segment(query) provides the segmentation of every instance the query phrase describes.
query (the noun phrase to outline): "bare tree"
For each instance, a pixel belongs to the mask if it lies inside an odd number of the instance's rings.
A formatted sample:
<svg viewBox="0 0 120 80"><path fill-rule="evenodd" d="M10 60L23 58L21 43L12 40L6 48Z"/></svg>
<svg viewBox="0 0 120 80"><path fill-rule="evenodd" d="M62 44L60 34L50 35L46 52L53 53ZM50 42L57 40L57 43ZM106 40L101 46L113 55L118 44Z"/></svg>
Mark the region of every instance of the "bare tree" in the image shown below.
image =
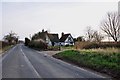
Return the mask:
<svg viewBox="0 0 120 80"><path fill-rule="evenodd" d="M4 40L8 41L9 44L12 44L12 41L15 41L17 44L18 40L18 37L16 36L17 34L12 32L12 30L9 34L4 36Z"/></svg>
<svg viewBox="0 0 120 80"><path fill-rule="evenodd" d="M97 42L101 42L101 41L104 37L101 33L95 30L94 30L89 26L88 28L87 26L86 35L87 41L93 42L91 41Z"/></svg>
<svg viewBox="0 0 120 80"><path fill-rule="evenodd" d="M86 29L86 35L87 41L90 41L91 42L93 38L93 31L91 27L89 25Z"/></svg>
<svg viewBox="0 0 120 80"><path fill-rule="evenodd" d="M84 36L80 36L78 37L77 37L76 41L85 41Z"/></svg>
<svg viewBox="0 0 120 80"><path fill-rule="evenodd" d="M101 41L104 37L100 32L96 31L94 31L93 36L93 41L97 42L101 42Z"/></svg>
<svg viewBox="0 0 120 80"><path fill-rule="evenodd" d="M112 37L112 38L116 43L120 38L120 23L118 19L119 19L118 13L117 12L115 13L108 13L107 15L107 19L106 20L102 22L102 27L101 28L108 36Z"/></svg>

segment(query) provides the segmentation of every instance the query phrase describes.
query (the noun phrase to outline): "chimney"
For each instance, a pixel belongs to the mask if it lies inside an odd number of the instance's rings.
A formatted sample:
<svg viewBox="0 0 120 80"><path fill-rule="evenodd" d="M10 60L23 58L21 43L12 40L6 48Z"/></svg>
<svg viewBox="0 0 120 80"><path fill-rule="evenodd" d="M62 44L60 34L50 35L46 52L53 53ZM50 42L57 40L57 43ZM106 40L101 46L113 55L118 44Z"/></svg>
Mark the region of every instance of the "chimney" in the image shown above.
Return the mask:
<svg viewBox="0 0 120 80"><path fill-rule="evenodd" d="M44 29L42 29L42 32L44 32Z"/></svg>
<svg viewBox="0 0 120 80"><path fill-rule="evenodd" d="M62 37L64 34L64 32L62 32L61 35Z"/></svg>

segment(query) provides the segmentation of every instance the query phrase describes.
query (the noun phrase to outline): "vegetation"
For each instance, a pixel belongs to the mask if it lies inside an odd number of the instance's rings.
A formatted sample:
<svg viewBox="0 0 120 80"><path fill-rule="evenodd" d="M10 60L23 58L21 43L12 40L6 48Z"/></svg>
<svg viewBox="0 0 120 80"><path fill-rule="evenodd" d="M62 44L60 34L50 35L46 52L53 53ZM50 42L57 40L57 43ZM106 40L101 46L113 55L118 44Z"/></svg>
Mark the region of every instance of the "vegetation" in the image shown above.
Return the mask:
<svg viewBox="0 0 120 80"><path fill-rule="evenodd" d="M84 36L79 36L79 37L72 39L75 41L73 42L81 41L79 42L84 41L85 41L85 40Z"/></svg>
<svg viewBox="0 0 120 80"><path fill-rule="evenodd" d="M18 35L17 37L15 32L14 34L12 31L10 33L4 36L4 40L6 41L11 45L12 44L16 44L18 41Z"/></svg>
<svg viewBox="0 0 120 80"><path fill-rule="evenodd" d="M67 50L71 50L75 49L73 45L69 46L65 45L67 46L61 46L61 50L64 50L62 51Z"/></svg>
<svg viewBox="0 0 120 80"><path fill-rule="evenodd" d="M120 40L120 27L119 16L117 12L111 12L110 14L110 11L107 15L106 19L102 21L101 26L100 27L102 31L106 34L107 34L107 37L110 37L116 42L119 42ZM99 31L93 30L89 25L86 29L86 33L85 38L86 36L86 41L93 42L93 41L96 42L100 42L105 38L107 38L105 37L106 35L103 36Z"/></svg>
<svg viewBox="0 0 120 80"><path fill-rule="evenodd" d="M102 22L102 27L101 28L108 36L112 37L112 38L115 42L119 41L120 37L120 23L118 19L119 19L119 17L118 12L114 13L108 13L107 15L107 19Z"/></svg>
<svg viewBox="0 0 120 80"><path fill-rule="evenodd" d="M79 66L86 67L96 70L100 72L103 72L108 74L112 76L112 77L119 78L120 78L120 63L119 65L120 59L120 54L119 50L118 52L110 52L112 53L106 52L102 52L98 50L97 51L87 50L78 51L74 50L66 50L68 51L64 51L59 53L55 55L52 56L69 62L70 62Z"/></svg>
<svg viewBox="0 0 120 80"><path fill-rule="evenodd" d="M12 47L14 46L12 44L11 46L8 42L0 41L0 53L1 53L5 51L6 51Z"/></svg>
<svg viewBox="0 0 120 80"><path fill-rule="evenodd" d="M38 50L46 50L47 48L47 44L45 42L41 41L29 41L31 42L27 45L30 47Z"/></svg>
<svg viewBox="0 0 120 80"><path fill-rule="evenodd" d="M0 41L0 54L2 51L2 41Z"/></svg>
<svg viewBox="0 0 120 80"><path fill-rule="evenodd" d="M93 30L90 26L86 28L86 41L91 42L101 42L102 39L103 41L104 36L99 32L95 30Z"/></svg>
<svg viewBox="0 0 120 80"><path fill-rule="evenodd" d="M12 31L3 37L4 41L0 41L0 53L1 53L9 49L14 45L18 43L18 37L16 33L13 33Z"/></svg>
<svg viewBox="0 0 120 80"><path fill-rule="evenodd" d="M47 31L43 31L45 30L43 28L42 32L39 32L35 34L31 37L31 40L27 38L25 38L25 45L34 49L41 50L46 50L48 46L47 45L44 40L45 40L45 33L47 33Z"/></svg>
<svg viewBox="0 0 120 80"><path fill-rule="evenodd" d="M60 46L49 46L48 45L47 50L52 50L56 51L60 50Z"/></svg>
<svg viewBox="0 0 120 80"><path fill-rule="evenodd" d="M110 48L100 49L102 48L94 49L85 49L79 50L82 52L92 52L104 54L109 54L116 53L120 53L120 48L116 48L112 47L114 48Z"/></svg>
<svg viewBox="0 0 120 80"><path fill-rule="evenodd" d="M75 48L78 49L86 49L99 48L112 48L110 47L120 48L120 42L76 42L75 44Z"/></svg>
<svg viewBox="0 0 120 80"><path fill-rule="evenodd" d="M30 39L26 38L25 39L25 46L28 46L30 42Z"/></svg>
<svg viewBox="0 0 120 80"><path fill-rule="evenodd" d="M31 38L33 40L39 39L40 38L44 40L45 40L45 36L47 35L44 34L48 32L46 30L45 32L43 28L42 32L35 33Z"/></svg>
<svg viewBox="0 0 120 80"><path fill-rule="evenodd" d="M6 46L2 48L2 52L4 52L12 48L13 46L14 45L10 45Z"/></svg>

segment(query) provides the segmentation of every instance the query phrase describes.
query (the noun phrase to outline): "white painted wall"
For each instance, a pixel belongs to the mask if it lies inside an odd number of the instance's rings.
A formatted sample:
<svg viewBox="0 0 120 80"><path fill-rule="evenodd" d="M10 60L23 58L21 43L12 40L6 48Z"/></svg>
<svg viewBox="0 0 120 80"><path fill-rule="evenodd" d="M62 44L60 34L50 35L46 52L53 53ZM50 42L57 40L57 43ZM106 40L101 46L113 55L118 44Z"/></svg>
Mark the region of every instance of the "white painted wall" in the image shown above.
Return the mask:
<svg viewBox="0 0 120 80"><path fill-rule="evenodd" d="M73 39L71 35L69 35L65 41L66 42L61 42L61 45L65 46L66 45L74 45L74 43ZM71 41L69 41L69 38L71 38ZM73 44L70 43L72 40Z"/></svg>
<svg viewBox="0 0 120 80"><path fill-rule="evenodd" d="M48 46L52 46L52 43L49 38L47 34L46 37L46 42ZM57 44L55 41L54 46L59 46L60 43L58 42Z"/></svg>
<svg viewBox="0 0 120 80"><path fill-rule="evenodd" d="M52 46L52 44L48 36L46 34L46 42L48 46Z"/></svg>
<svg viewBox="0 0 120 80"><path fill-rule="evenodd" d="M74 45L74 43L72 44L70 42L74 42L72 36L70 34L67 39L65 41L65 45L69 44L67 45ZM69 41L69 37L71 40Z"/></svg>
<svg viewBox="0 0 120 80"><path fill-rule="evenodd" d="M55 42L54 46L59 46L60 45L59 41L58 43Z"/></svg>

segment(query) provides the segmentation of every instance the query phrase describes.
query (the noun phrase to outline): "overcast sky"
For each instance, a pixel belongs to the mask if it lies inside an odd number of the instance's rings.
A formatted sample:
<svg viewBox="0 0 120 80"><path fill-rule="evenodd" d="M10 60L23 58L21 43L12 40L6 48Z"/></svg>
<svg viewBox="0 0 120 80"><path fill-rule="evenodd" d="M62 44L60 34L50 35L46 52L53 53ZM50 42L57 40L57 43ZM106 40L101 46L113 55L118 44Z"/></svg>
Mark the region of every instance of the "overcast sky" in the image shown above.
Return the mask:
<svg viewBox="0 0 120 80"><path fill-rule="evenodd" d="M33 2L27 2L29 0L24 0L25 2L19 2L21 0L16 0L17 2L8 2L8 0L3 0L2 5L2 7L0 7L0 9L2 13L2 15L0 14L2 16L2 20L0 18L0 21L2 21L2 30L2 35L0 35L0 40L6 34L8 34L12 29L12 31L17 33L20 38L20 39L24 39L25 37L29 37L30 33L32 35L37 32L41 31L43 29L50 31L52 33L57 33L61 34L61 32L68 33L70 33L74 36L72 37L84 36L85 34L85 30L87 26L92 26L94 30L99 30L100 25L101 21L105 18L107 12L111 12L118 11L118 2L113 0L113 1L108 2L108 0L105 1L107 2L99 2L94 0L91 2L83 2L83 0L80 1L82 2L69 2L66 0L68 2L64 2L65 0L61 2L55 2L54 0L50 0L53 2L47 2L47 0L46 1L46 2L37 2L37 0L36 0ZM75 0L71 0L69 1L73 1ZM10 0L12 1L14 0ZM1 6L1 2L0 5Z"/></svg>

